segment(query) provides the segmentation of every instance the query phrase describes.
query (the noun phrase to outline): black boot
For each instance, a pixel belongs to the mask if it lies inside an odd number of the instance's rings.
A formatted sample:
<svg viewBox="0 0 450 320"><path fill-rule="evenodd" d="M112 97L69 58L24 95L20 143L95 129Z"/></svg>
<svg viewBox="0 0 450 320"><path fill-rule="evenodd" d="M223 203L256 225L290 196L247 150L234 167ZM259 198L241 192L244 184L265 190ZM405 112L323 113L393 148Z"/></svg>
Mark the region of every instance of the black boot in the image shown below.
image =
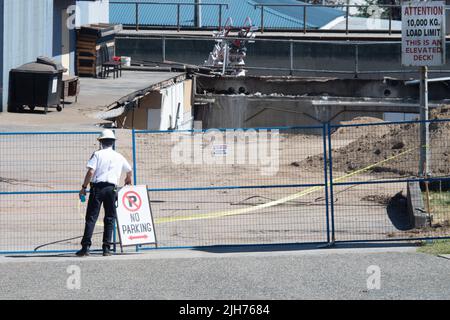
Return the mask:
<svg viewBox="0 0 450 320"><path fill-rule="evenodd" d="M76 256L81 257L85 256L89 256L89 247L87 246L82 246L81 250L80 250L76 252Z"/></svg>
<svg viewBox="0 0 450 320"><path fill-rule="evenodd" d="M103 256L111 256L110 247L109 245L104 245L102 246L103 252Z"/></svg>

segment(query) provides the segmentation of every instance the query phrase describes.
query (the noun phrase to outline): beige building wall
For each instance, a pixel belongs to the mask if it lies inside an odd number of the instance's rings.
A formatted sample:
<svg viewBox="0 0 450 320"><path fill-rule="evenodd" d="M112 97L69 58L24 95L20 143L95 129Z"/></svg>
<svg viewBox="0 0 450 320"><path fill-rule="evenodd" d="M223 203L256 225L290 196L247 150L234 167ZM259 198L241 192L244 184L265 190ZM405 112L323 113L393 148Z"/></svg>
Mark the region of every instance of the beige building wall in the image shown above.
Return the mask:
<svg viewBox="0 0 450 320"><path fill-rule="evenodd" d="M176 123L179 129L191 129L193 121L193 83L190 79L185 81L163 89L160 91L155 91L150 93L141 99L137 107L118 118L118 123L125 128L132 128L140 130L166 130L174 127ZM179 103L180 108L177 121L176 119Z"/></svg>

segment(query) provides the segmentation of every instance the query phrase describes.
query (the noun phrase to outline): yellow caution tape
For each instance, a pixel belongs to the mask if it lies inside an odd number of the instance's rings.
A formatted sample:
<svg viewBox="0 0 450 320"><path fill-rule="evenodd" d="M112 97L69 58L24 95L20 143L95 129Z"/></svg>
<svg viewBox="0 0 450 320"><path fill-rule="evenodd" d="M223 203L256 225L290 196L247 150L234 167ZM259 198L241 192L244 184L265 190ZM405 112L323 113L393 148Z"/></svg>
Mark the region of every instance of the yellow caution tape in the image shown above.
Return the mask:
<svg viewBox="0 0 450 320"><path fill-rule="evenodd" d="M259 205L253 207L240 209L217 212L208 214L201 214L186 216L181 216L157 218L155 219L155 223L165 223L183 221L199 220L217 218L229 216L245 214L285 203L307 195L325 188L322 186L314 186L316 187L311 187L301 192L295 193L280 199ZM350 173L341 177L334 179L335 182L341 182L346 179L353 176L364 172L374 167L399 157L416 149L417 147L405 151L376 163Z"/></svg>

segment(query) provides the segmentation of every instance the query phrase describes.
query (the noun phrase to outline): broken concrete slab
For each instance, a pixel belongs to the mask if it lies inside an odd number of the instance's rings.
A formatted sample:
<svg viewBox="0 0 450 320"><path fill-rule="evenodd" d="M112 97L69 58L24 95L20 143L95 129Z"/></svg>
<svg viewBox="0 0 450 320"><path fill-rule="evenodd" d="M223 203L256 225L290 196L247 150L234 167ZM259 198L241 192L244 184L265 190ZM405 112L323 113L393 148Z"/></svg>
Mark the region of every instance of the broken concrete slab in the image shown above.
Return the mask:
<svg viewBox="0 0 450 320"><path fill-rule="evenodd" d="M429 226L430 220L430 216L426 213L425 208L419 182L407 182L407 206L408 212L413 220L415 228L419 228Z"/></svg>

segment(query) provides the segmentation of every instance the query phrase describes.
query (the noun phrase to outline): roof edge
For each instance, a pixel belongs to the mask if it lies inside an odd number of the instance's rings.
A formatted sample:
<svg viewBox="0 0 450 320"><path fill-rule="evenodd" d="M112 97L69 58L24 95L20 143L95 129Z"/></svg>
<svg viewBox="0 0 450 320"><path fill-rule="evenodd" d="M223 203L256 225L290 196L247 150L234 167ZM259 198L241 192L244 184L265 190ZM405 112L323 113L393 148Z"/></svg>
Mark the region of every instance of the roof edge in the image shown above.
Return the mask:
<svg viewBox="0 0 450 320"><path fill-rule="evenodd" d="M284 14L280 12L275 9L268 7L263 10L281 18L283 18L291 22L297 23L303 25L304 25L303 21L301 21L290 16ZM246 0L247 3L254 6L259 5L263 5L252 0ZM320 28L320 27L307 22L306 25L308 27L316 28Z"/></svg>

